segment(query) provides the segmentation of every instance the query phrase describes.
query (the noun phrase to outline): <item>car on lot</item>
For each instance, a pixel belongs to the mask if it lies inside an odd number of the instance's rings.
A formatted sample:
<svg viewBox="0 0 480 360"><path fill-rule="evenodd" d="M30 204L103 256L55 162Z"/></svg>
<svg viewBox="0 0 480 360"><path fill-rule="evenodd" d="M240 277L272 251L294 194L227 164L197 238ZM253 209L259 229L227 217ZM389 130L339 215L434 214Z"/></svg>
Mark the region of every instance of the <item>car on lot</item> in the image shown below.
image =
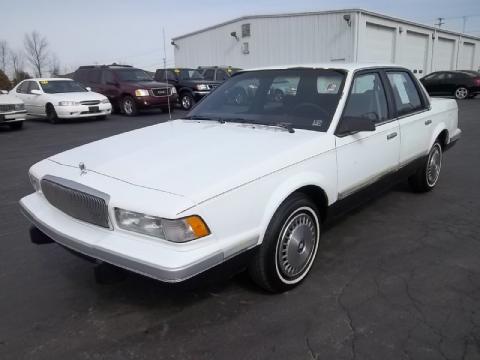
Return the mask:
<svg viewBox="0 0 480 360"><path fill-rule="evenodd" d="M410 71L402 67L330 63L324 64L265 68L239 72L202 101L184 118L132 131L79 147L50 157L32 166L28 172L35 192L20 200L24 214L45 235L75 252L167 282L178 282L192 277L241 254L248 260L247 268L255 283L272 292L285 291L299 284L309 273L317 253L323 222L375 182L386 177L393 179L407 177L414 192L427 192L437 185L442 167L443 153L460 138L457 103L452 99L431 99ZM267 96L273 85L286 79L297 90L285 95L280 102ZM238 88L248 89L253 84L255 94L240 104L234 98Z"/></svg>
<svg viewBox="0 0 480 360"><path fill-rule="evenodd" d="M20 83L9 92L23 101L28 115L36 117L46 117L50 122L55 123L60 119L66 119L92 117L100 119L105 119L111 112L111 105L108 99L103 95L90 91L77 82L67 78L39 78L25 80Z"/></svg>
<svg viewBox="0 0 480 360"><path fill-rule="evenodd" d="M237 72L241 70L241 69L228 66L199 66L198 69L202 75L204 79L210 81L223 82L227 80Z"/></svg>
<svg viewBox="0 0 480 360"><path fill-rule="evenodd" d="M420 79L421 83L423 84L430 95L442 95L455 96L455 98L461 100L475 97L480 91L480 74L472 71L437 71L439 72L434 72Z"/></svg>
<svg viewBox="0 0 480 360"><path fill-rule="evenodd" d="M83 84L108 97L115 109L128 116L133 116L137 115L139 111L146 109L159 108L165 112L174 111L174 105L177 101L177 95L175 87L167 84L163 82L155 81L151 75L144 70L125 65L113 65L104 65L80 66L74 73L73 78Z"/></svg>
<svg viewBox="0 0 480 360"><path fill-rule="evenodd" d="M164 81L174 85L178 94L178 99L183 110L190 110L196 102L200 101L203 97L207 95L220 84L220 82L214 81L206 81L198 69L187 68L171 68L167 69L156 69L155 78L158 81Z"/></svg>
<svg viewBox="0 0 480 360"><path fill-rule="evenodd" d="M14 96L8 94L8 92L4 90L0 90L0 125L8 126L12 129L21 129L23 125L23 122L26 118L26 112L24 102Z"/></svg>

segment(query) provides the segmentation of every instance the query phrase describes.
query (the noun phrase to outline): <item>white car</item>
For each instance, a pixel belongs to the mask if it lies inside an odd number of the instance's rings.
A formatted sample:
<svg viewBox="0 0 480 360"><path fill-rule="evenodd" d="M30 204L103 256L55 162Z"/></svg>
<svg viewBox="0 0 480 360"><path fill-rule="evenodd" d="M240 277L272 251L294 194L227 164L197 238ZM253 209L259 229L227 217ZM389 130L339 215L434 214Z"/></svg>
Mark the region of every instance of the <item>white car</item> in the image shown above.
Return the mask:
<svg viewBox="0 0 480 360"><path fill-rule="evenodd" d="M112 108L108 98L103 95L91 91L75 81L65 78L38 78L25 80L19 83L10 93L16 96L24 102L28 115L36 117L46 117L50 122L55 123L60 119L65 119L91 117L95 117L101 119L105 119L111 112Z"/></svg>
<svg viewBox="0 0 480 360"><path fill-rule="evenodd" d="M24 214L41 231L56 242L85 255L167 282L182 281L244 253L251 256L248 269L255 282L266 289L275 292L287 290L300 283L308 273L316 257L323 221L350 197L385 176L407 176L413 189L424 192L434 188L439 178L443 152L459 139L462 131L457 128L458 112L455 99L431 99L410 71L400 67L329 63L324 65L301 65L244 71L237 73L196 106L187 117L121 134L55 155L32 166L29 173L35 193L20 199ZM295 90L278 99L268 96L272 86L286 79ZM241 88L245 93L253 87L252 95L239 102L236 96Z"/></svg>
<svg viewBox="0 0 480 360"><path fill-rule="evenodd" d="M26 118L26 112L25 107L23 102L17 98L8 94L8 92L0 89L0 125L6 125L13 129L21 129L23 125L23 122Z"/></svg>

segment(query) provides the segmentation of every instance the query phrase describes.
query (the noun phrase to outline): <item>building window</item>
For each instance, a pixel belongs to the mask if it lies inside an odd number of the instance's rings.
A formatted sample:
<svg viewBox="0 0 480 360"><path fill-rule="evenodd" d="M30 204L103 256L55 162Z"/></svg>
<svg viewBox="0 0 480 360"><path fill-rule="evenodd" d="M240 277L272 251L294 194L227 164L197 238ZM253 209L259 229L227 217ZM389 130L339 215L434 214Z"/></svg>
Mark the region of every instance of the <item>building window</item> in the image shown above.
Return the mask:
<svg viewBox="0 0 480 360"><path fill-rule="evenodd" d="M242 24L241 29L242 27L242 38L249 37L250 37L251 34L250 29L250 24L248 23L246 24Z"/></svg>
<svg viewBox="0 0 480 360"><path fill-rule="evenodd" d="M242 50L243 54L249 54L249 44L248 42L244 42L242 45Z"/></svg>

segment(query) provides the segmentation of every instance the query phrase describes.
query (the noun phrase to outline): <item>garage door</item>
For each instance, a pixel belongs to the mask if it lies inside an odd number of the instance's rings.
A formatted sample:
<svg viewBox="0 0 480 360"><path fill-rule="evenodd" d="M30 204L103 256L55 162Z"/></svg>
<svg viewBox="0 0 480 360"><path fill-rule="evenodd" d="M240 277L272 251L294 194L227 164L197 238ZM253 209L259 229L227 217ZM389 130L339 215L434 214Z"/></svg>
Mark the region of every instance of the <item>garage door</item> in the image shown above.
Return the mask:
<svg viewBox="0 0 480 360"><path fill-rule="evenodd" d="M447 70L454 70L454 57L455 41L453 40L439 37L437 42L435 46L434 55L434 71Z"/></svg>
<svg viewBox="0 0 480 360"><path fill-rule="evenodd" d="M365 45L362 50L362 55L360 61L373 62L383 62L389 63L394 62L395 34L395 29L367 22L366 27Z"/></svg>
<svg viewBox="0 0 480 360"><path fill-rule="evenodd" d="M407 31L405 41L402 42L403 46L401 51L402 65L403 65L413 71L417 77L422 77L425 73L427 61L428 45L429 36L427 34L423 34L410 31Z"/></svg>
<svg viewBox="0 0 480 360"><path fill-rule="evenodd" d="M473 70L474 60L474 56L475 44L466 42L462 44L459 55L459 60L458 69L471 70Z"/></svg>

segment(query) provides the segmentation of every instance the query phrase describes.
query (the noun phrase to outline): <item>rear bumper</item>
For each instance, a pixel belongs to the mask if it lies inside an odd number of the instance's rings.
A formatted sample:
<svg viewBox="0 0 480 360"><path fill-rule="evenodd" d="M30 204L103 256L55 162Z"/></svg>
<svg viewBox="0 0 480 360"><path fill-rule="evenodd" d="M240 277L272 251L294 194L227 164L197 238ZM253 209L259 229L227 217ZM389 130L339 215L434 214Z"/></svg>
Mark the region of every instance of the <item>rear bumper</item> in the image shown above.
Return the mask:
<svg viewBox="0 0 480 360"><path fill-rule="evenodd" d="M139 108L148 108L163 107L167 107L169 102L170 102L171 106L177 102L177 95L175 94L173 95L168 96L170 97L164 96L158 96L160 97L153 96L135 97L135 99L136 103Z"/></svg>
<svg viewBox="0 0 480 360"><path fill-rule="evenodd" d="M158 280L166 282L181 282L224 262L224 253L217 248L213 251L201 248L186 251L150 240L146 240L132 234L119 231L101 228L72 218L50 205L40 193L35 193L23 198L20 202L22 212L31 223L57 243L79 253Z"/></svg>

